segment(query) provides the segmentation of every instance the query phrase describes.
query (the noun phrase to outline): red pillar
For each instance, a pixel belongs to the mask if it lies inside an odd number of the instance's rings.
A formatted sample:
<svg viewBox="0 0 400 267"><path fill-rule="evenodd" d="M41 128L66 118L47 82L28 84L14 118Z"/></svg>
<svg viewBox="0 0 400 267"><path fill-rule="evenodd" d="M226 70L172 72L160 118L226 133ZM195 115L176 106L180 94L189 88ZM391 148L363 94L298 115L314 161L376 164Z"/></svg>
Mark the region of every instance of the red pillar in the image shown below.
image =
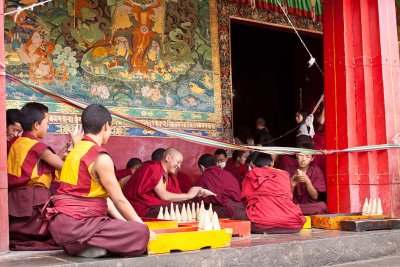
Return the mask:
<svg viewBox="0 0 400 267"><path fill-rule="evenodd" d="M325 77L326 131L326 141L327 149L342 149L355 146L391 143L391 139L400 131L400 91L399 54L397 40L396 24L395 1L391 0L324 0L324 45ZM400 149L374 152L332 154L327 157L328 208L330 213L360 211L366 197L381 197L384 213L393 216L400 216L400 188L399 183Z"/></svg>
<svg viewBox="0 0 400 267"><path fill-rule="evenodd" d="M3 65L5 61L4 56L4 16L0 15L0 253L3 252L8 251L9 247L9 240L8 217L8 188L7 177L6 154L6 130L5 109L6 111L5 102L5 98L6 94L5 87L5 76L1 73L5 73L5 69L1 65ZM3 14L4 1L0 0L0 14Z"/></svg>

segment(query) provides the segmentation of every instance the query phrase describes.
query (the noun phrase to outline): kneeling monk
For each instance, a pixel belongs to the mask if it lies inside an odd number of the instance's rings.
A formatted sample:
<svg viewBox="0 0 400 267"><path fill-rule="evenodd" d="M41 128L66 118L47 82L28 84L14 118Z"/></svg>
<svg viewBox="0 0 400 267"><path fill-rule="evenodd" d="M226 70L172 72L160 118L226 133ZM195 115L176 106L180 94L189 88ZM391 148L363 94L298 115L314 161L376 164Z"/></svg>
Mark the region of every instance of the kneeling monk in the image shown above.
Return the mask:
<svg viewBox="0 0 400 267"><path fill-rule="evenodd" d="M94 104L87 107L82 114L82 124L85 135L83 139L69 154L62 169L59 188L56 196L54 196L43 214L44 219L49 222L49 230L55 240L68 254L87 257L99 257L108 253L123 256L134 256L145 253L149 239L149 229L138 216L123 194L115 176L113 161L101 145L106 144L111 134L111 114L106 108L98 104ZM114 217L120 219L113 219L107 216L107 211ZM112 201L107 202L108 196Z"/></svg>
<svg viewBox="0 0 400 267"><path fill-rule="evenodd" d="M298 206L293 203L293 197L291 192L290 179L287 172L273 168L273 160L269 154L259 154L254 161L255 168L250 171L244 178L242 186L242 196L246 202L246 208L247 214L252 224L252 233L294 233L301 230L306 220Z"/></svg>
<svg viewBox="0 0 400 267"><path fill-rule="evenodd" d="M179 183L175 175L178 173L181 164L183 160L183 155L177 148L168 148L164 153L161 161L151 161L143 164L132 176L124 188L123 193L141 217L150 217L155 218L158 214L161 206L169 205L172 202L180 202L189 200L201 194L201 187L193 187L189 189L188 193L182 193L179 187Z"/></svg>

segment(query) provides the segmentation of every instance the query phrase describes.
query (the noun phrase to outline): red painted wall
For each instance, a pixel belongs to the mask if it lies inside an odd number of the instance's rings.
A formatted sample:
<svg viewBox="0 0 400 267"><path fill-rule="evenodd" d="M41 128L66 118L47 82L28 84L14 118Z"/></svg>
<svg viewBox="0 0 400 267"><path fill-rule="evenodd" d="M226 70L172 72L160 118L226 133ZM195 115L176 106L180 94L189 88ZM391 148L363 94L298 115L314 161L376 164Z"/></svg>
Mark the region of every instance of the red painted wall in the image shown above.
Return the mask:
<svg viewBox="0 0 400 267"><path fill-rule="evenodd" d="M6 127L5 112L0 112L0 255L2 251L3 252L8 251L9 236L8 221L8 189L7 178L6 155ZM4 16L0 15L0 61L3 65L5 61L4 56ZM5 76L0 74L0 111L5 111ZM0 0L0 14L4 14L3 13L4 1ZM0 72L4 72L6 70L0 65Z"/></svg>
<svg viewBox="0 0 400 267"><path fill-rule="evenodd" d="M174 147L180 150L184 154L184 159L181 171L190 177L194 181L199 177L200 171L197 165L197 161L200 156L205 153L209 153L213 154L216 148L209 147L173 138L138 137L130 137L112 136L109 140L108 144L104 146L110 154L117 168L124 168L126 163L130 158L135 157L139 158L143 161L150 160L151 154L154 150L161 147L165 148ZM55 134L48 134L44 141L51 146L57 153L69 138L65 135Z"/></svg>

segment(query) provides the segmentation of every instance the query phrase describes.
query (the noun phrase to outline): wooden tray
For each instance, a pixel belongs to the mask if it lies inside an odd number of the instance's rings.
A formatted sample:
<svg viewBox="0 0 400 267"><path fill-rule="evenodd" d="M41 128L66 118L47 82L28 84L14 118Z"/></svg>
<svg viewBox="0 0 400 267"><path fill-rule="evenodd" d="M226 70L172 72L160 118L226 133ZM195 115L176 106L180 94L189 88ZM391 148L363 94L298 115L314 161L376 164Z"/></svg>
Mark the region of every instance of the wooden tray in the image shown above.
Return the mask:
<svg viewBox="0 0 400 267"><path fill-rule="evenodd" d="M150 230L161 229L167 229L174 228L178 228L178 223L175 221L161 220L154 218L142 218L143 222L148 226Z"/></svg>
<svg viewBox="0 0 400 267"><path fill-rule="evenodd" d="M232 230L228 229L205 231L198 231L196 227L180 227L182 228L164 229L154 230L157 234L157 239L149 242L148 247L148 254L160 254L178 251L188 251L199 250L205 248L221 248L230 246L232 235Z"/></svg>
<svg viewBox="0 0 400 267"><path fill-rule="evenodd" d="M313 227L316 228L320 228L328 230L340 230L340 222L342 221L353 220L377 218L389 218L389 216L385 215L363 215L360 213L343 213L341 214L333 214L315 215L311 215L311 222Z"/></svg>
<svg viewBox="0 0 400 267"><path fill-rule="evenodd" d="M246 236L250 236L251 234L251 225L250 221L235 220L227 219L219 219L220 224L221 228L231 228L233 232L232 233L233 236L239 236L241 237ZM198 222L187 222L183 223L179 223L179 227L186 226L193 226L197 227L198 226Z"/></svg>

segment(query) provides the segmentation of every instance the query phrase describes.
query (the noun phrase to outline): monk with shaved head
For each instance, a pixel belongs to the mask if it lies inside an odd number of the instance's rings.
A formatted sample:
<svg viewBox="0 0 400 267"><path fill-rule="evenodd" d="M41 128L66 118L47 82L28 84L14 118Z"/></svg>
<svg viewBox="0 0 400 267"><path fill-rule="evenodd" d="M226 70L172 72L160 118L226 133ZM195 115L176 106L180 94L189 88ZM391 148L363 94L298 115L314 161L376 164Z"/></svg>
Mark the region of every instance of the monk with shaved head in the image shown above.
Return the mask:
<svg viewBox="0 0 400 267"><path fill-rule="evenodd" d="M141 217L157 217L161 206L169 205L172 202L180 202L189 200L200 195L201 187L193 187L186 193L181 193L176 175L180 168L183 160L183 155L177 148L167 148L163 155L161 161L151 161L143 164L132 176L126 185L123 191L126 197Z"/></svg>

